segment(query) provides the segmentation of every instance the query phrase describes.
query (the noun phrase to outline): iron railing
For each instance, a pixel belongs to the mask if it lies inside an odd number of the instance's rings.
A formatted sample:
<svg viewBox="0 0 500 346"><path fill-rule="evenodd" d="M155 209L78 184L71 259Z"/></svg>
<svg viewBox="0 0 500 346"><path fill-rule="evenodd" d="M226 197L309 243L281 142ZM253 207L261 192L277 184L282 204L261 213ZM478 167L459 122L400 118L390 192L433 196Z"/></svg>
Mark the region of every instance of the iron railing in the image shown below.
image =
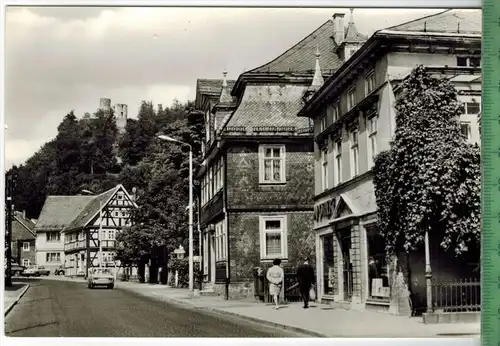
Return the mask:
<svg viewBox="0 0 500 346"><path fill-rule="evenodd" d="M480 284L480 280L476 278L466 278L468 279L463 279L432 283L433 303L433 310L439 312L465 312L480 311L481 297Z"/></svg>
<svg viewBox="0 0 500 346"><path fill-rule="evenodd" d="M290 267L284 267L284 278L282 290L284 291L284 298L285 302L298 302L302 301L302 299L298 285L298 282L296 272L296 268ZM255 292L258 297L266 303L273 302L273 298L269 293L269 282L265 276L266 271L264 271L263 275L259 277L263 286L263 292Z"/></svg>

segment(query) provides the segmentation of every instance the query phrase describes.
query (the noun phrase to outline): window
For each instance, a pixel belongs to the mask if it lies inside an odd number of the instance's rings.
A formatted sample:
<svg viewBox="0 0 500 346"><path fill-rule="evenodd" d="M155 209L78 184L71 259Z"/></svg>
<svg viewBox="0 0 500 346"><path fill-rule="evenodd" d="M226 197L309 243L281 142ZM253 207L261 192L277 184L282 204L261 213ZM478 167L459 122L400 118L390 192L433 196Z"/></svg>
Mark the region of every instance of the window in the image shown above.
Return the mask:
<svg viewBox="0 0 500 346"><path fill-rule="evenodd" d="M328 116L324 115L321 117L320 128L320 133L324 131L327 127L327 117Z"/></svg>
<svg viewBox="0 0 500 346"><path fill-rule="evenodd" d="M60 254L59 252L55 252L53 253L46 253L46 262L59 262L61 261Z"/></svg>
<svg viewBox="0 0 500 346"><path fill-rule="evenodd" d="M209 271L209 257L208 238L208 234L205 233L203 236L203 273L204 275L208 275Z"/></svg>
<svg viewBox="0 0 500 346"><path fill-rule="evenodd" d="M322 185L322 191L324 191L328 189L328 150L329 149L325 148L321 151L322 172L322 181L321 179Z"/></svg>
<svg viewBox="0 0 500 346"><path fill-rule="evenodd" d="M353 88L349 90L347 96L347 107L348 111L352 109L355 106L356 102L355 92L356 92L355 88Z"/></svg>
<svg viewBox="0 0 500 346"><path fill-rule="evenodd" d="M215 239L216 251L215 258L216 256L216 261L225 260L227 255L227 234L225 225L225 221L223 221L215 225Z"/></svg>
<svg viewBox="0 0 500 346"><path fill-rule="evenodd" d="M467 102L464 104L465 114L467 114L476 115L480 113L481 110L480 103L476 102Z"/></svg>
<svg viewBox="0 0 500 346"><path fill-rule="evenodd" d="M209 172L208 193L208 202L213 196L213 166L209 168Z"/></svg>
<svg viewBox="0 0 500 346"><path fill-rule="evenodd" d="M368 290L370 299L388 300L390 295L390 288L388 280L388 272L384 239L378 234L376 227L371 227L367 229L368 265L368 271L369 285Z"/></svg>
<svg viewBox="0 0 500 346"><path fill-rule="evenodd" d="M271 260L276 258L280 258L282 259L287 258L287 243L286 220L285 216L277 216L273 217L269 216L261 216L261 220L260 224L261 234L260 248L261 252L261 258Z"/></svg>
<svg viewBox="0 0 500 346"><path fill-rule="evenodd" d="M335 142L334 152L335 156L334 178L334 184L335 186L341 183L342 181L342 144L341 139L340 139Z"/></svg>
<svg viewBox="0 0 500 346"><path fill-rule="evenodd" d="M259 157L260 183L285 183L285 145L262 145L259 149Z"/></svg>
<svg viewBox="0 0 500 346"><path fill-rule="evenodd" d="M23 251L29 251L30 249L30 243L28 242L23 242Z"/></svg>
<svg viewBox="0 0 500 346"><path fill-rule="evenodd" d="M28 267L31 265L30 260L31 259L23 259L23 266Z"/></svg>
<svg viewBox="0 0 500 346"><path fill-rule="evenodd" d="M366 120L368 121L367 122L368 144L368 160L369 158L368 164L370 169L372 167L374 163L374 159L377 154L377 142L376 144L377 136L377 124L378 116L374 116Z"/></svg>
<svg viewBox="0 0 500 346"><path fill-rule="evenodd" d="M46 234L47 242L59 242L60 240L60 232L47 232Z"/></svg>
<svg viewBox="0 0 500 346"><path fill-rule="evenodd" d="M111 229L108 232L108 238L106 239L111 240L115 240L115 230Z"/></svg>
<svg viewBox="0 0 500 346"><path fill-rule="evenodd" d="M479 56L471 56L469 57L463 56L459 57L457 57L457 66L462 67L480 67L481 65L481 57Z"/></svg>
<svg viewBox="0 0 500 346"><path fill-rule="evenodd" d="M351 178L357 176L359 172L359 155L358 134L358 129L353 129L355 130L351 130L350 136L351 152Z"/></svg>
<svg viewBox="0 0 500 346"><path fill-rule="evenodd" d="M335 122L339 119L340 113L339 103L337 102L333 107L332 115L333 119L333 122Z"/></svg>
<svg viewBox="0 0 500 346"><path fill-rule="evenodd" d="M365 94L366 96L370 94L375 88L375 75L374 71L372 71L366 76L365 83Z"/></svg>
<svg viewBox="0 0 500 346"><path fill-rule="evenodd" d="M471 124L468 122L461 122L460 127L461 125L461 133L467 141L471 139Z"/></svg>
<svg viewBox="0 0 500 346"><path fill-rule="evenodd" d="M333 251L334 247L334 241L333 234L330 234L320 237L320 241L322 246L322 261L323 273L323 294L330 295L334 295L334 289L335 277L334 272L335 264ZM320 278L318 278L319 283Z"/></svg>

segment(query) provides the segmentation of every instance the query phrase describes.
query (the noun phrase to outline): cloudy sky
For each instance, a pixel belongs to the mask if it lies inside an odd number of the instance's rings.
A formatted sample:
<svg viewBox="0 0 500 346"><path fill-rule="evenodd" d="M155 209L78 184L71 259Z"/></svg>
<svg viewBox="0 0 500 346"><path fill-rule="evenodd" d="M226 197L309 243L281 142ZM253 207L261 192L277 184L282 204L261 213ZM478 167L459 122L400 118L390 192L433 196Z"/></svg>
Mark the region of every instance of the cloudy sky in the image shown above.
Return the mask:
<svg viewBox="0 0 500 346"><path fill-rule="evenodd" d="M324 9L166 8L74 7L70 8L10 7L6 12L5 122L9 126L5 134L6 170L13 164L21 164L45 143L56 135L58 125L67 112L73 109L79 117L98 108L100 97L111 98L112 104L124 103L129 105L129 117L135 117L141 100L170 105L174 99L184 101L195 98L196 78L221 78L223 69L227 69L229 78L236 79L239 74L269 61L313 31L337 12L349 13L348 9ZM434 13L440 10L413 10L355 9L354 18L359 31L368 35L380 29Z"/></svg>

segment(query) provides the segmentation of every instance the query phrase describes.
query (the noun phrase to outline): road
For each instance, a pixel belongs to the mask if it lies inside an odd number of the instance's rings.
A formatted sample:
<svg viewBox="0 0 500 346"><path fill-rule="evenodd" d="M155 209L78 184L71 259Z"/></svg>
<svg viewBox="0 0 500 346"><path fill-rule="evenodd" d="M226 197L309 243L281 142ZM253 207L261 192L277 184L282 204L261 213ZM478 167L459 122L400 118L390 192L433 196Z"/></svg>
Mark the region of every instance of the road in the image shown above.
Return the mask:
<svg viewBox="0 0 500 346"><path fill-rule="evenodd" d="M5 324L5 336L20 337L161 337L296 337L301 335L253 323L233 317L228 317L208 312L179 307L138 295L134 293L116 288L112 290L102 289L88 289L84 282L74 282L33 279L21 280L30 283L31 287L24 296L6 317Z"/></svg>

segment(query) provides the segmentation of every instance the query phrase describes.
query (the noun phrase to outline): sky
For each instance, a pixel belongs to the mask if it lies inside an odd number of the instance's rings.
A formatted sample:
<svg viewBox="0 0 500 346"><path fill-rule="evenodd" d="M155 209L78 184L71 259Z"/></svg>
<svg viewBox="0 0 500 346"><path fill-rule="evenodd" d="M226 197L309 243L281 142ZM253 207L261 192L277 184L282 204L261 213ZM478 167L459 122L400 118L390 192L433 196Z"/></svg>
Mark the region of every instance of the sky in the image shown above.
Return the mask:
<svg viewBox="0 0 500 346"><path fill-rule="evenodd" d="M295 9L277 8L183 8L81 7L8 7L6 13L5 56L5 103L4 118L8 127L5 131L5 168L21 164L34 154L44 143L55 137L58 125L66 114L73 109L79 118L86 112L96 112L101 97L110 98L113 106L116 102L127 104L129 118L135 118L141 101L145 100L168 106L176 99L182 102L195 98L196 80L200 78L222 78L223 69L227 70L229 79L236 79L242 73L270 61L308 35L338 12L349 14L348 8ZM358 31L369 36L377 30L438 12L436 9L355 9L354 18Z"/></svg>

